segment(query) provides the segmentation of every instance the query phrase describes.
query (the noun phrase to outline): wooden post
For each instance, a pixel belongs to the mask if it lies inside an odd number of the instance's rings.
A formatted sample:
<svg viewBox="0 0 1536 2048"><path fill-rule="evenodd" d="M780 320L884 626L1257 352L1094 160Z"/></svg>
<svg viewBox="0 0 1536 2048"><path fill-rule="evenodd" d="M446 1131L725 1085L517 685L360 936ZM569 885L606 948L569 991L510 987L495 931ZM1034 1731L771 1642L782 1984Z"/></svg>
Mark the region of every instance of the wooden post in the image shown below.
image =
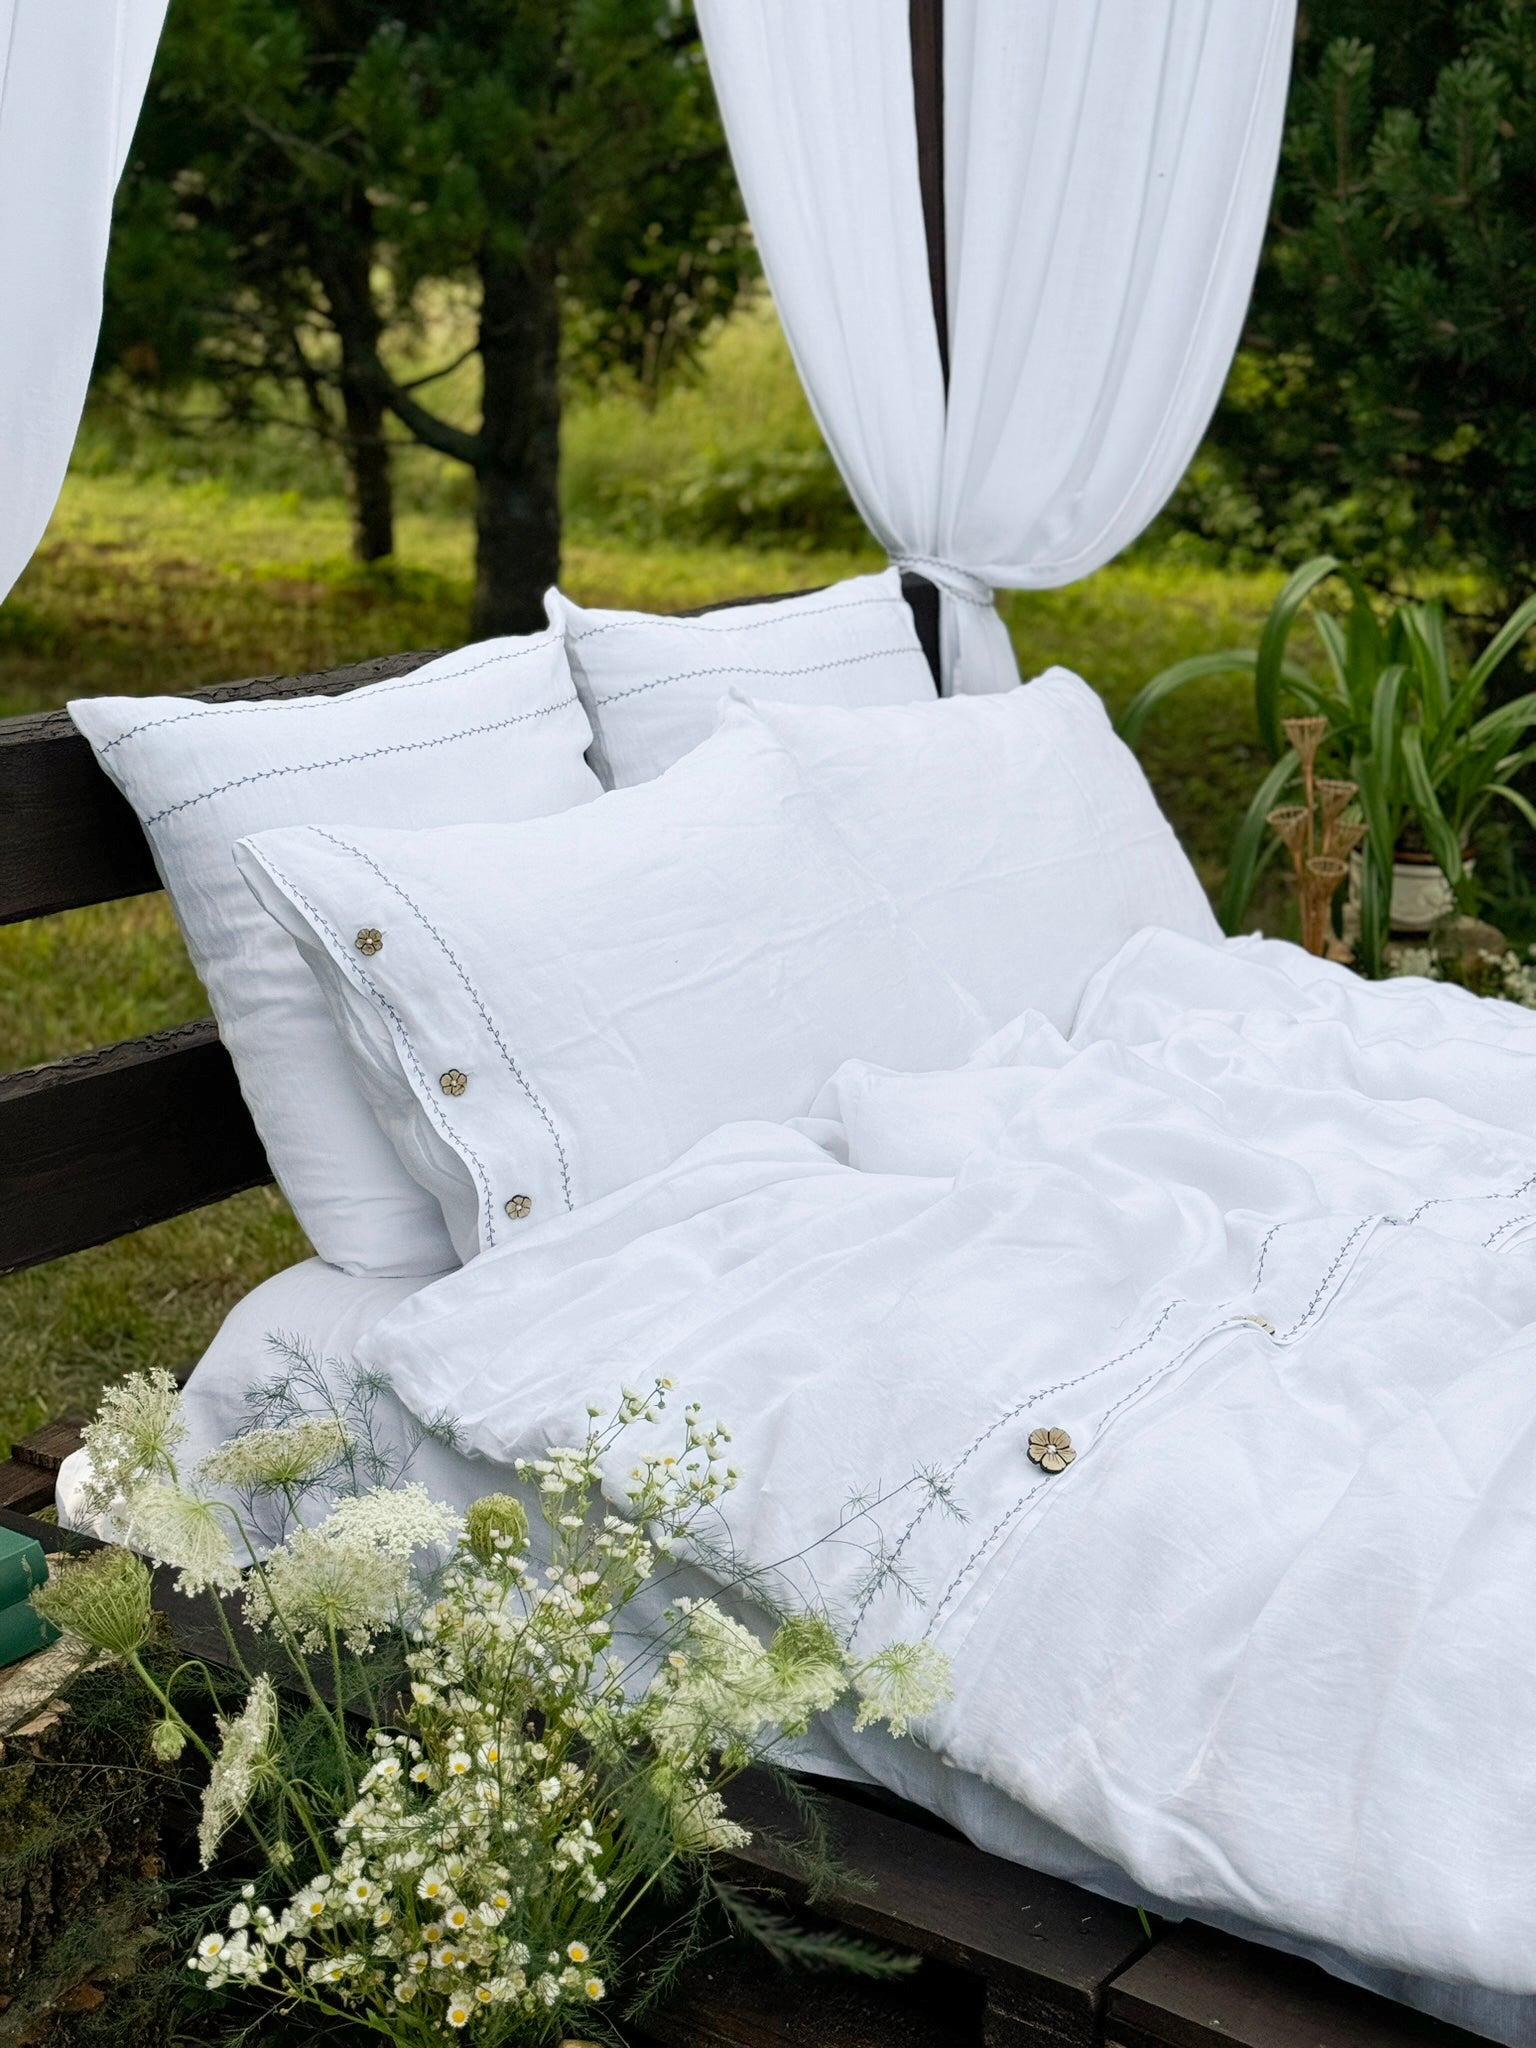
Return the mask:
<svg viewBox="0 0 1536 2048"><path fill-rule="evenodd" d="M949 342L947 296L947 254L945 220L944 121L944 0L910 0L909 17L919 175L935 328L942 373L947 391L949 378Z"/></svg>

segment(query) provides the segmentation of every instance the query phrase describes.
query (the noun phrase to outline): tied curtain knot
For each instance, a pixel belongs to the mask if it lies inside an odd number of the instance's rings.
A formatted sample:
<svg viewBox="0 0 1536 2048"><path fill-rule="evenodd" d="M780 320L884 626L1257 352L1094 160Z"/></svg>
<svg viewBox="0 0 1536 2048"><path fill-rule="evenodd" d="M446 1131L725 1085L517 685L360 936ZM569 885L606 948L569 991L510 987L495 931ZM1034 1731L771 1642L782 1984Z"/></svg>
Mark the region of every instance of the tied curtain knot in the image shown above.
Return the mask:
<svg viewBox="0 0 1536 2048"><path fill-rule="evenodd" d="M986 581L965 568L937 557L921 554L898 553L890 556L891 563L899 569L922 576L947 596L979 608L988 609L994 605L994 590Z"/></svg>

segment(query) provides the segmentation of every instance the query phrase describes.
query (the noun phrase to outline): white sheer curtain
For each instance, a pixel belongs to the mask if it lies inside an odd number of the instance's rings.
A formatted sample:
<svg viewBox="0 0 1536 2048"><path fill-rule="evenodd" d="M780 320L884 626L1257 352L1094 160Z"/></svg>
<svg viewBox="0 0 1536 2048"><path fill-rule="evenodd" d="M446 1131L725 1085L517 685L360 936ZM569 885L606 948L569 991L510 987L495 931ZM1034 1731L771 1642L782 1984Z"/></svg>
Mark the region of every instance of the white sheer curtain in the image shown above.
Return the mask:
<svg viewBox="0 0 1536 2048"><path fill-rule="evenodd" d="M946 0L944 36L949 383L947 402L932 311L917 157L908 0L697 0L709 58L740 181L776 302L814 411L862 515L893 558L923 571L943 588L946 687L963 692L1002 689L1018 679L1006 632L990 601L993 587L1042 588L1082 578L1125 546L1162 506L1196 448L1236 346L1262 239L1283 117L1296 0Z"/></svg>
<svg viewBox="0 0 1536 2048"><path fill-rule="evenodd" d="M62 482L78 425L99 330L103 275L113 194L124 165L166 10L166 0L0 0L0 600L8 593L42 535Z"/></svg>

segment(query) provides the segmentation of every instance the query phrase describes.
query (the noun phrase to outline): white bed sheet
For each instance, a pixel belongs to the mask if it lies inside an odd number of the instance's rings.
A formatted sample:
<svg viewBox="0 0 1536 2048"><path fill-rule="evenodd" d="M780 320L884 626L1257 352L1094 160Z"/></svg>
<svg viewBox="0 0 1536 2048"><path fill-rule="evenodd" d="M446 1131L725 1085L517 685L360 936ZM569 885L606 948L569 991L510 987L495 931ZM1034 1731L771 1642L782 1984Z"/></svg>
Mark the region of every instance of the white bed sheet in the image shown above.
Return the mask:
<svg viewBox="0 0 1536 2048"><path fill-rule="evenodd" d="M731 1126L658 1175L429 1285L346 1279L310 1261L241 1304L188 1388L198 1445L234 1426L267 1329L308 1326L312 1344L380 1367L412 1410L450 1406L466 1432L462 1454L425 1450L422 1477L457 1501L504 1481L507 1460L578 1432L585 1402L661 1372L732 1424L747 1485L731 1504L734 1540L758 1562L798 1553L854 1491L885 1491L879 1520L918 1596L881 1592L861 1615L861 1641L928 1628L954 1660L958 1697L905 1746L825 1725L802 1760L875 1780L941 1813L983 1846L1104 1892L1252 1932L1499 2040L1536 2043L1536 1973L1526 1936L1536 1892L1536 1749L1528 1732L1536 1666L1536 1248L1536 1017L1416 983L1375 990L1264 942L1210 948L1151 932L1132 942L1090 989L1071 1042L1027 1016L957 1075L908 1077L845 1068L804 1126ZM911 1510L912 1446L944 1472L967 1519ZM1043 1476L1024 1451L1035 1426L1067 1428L1080 1455L1064 1474ZM820 1588L851 1617L862 1559L837 1549L818 1563Z"/></svg>

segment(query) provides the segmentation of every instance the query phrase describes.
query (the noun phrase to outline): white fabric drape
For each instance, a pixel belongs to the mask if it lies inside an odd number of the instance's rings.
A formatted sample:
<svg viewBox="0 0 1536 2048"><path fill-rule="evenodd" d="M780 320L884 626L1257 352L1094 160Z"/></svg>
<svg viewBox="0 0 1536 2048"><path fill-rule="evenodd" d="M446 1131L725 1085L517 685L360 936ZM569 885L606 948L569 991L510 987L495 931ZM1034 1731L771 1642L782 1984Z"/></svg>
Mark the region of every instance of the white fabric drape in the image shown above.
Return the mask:
<svg viewBox="0 0 1536 2048"><path fill-rule="evenodd" d="M1296 0L947 0L945 15L946 234L951 368L947 404L932 313L918 166L907 0L697 0L706 46L734 159L776 304L813 408L860 512L892 557L924 571L943 588L946 688L988 692L1018 680L1010 643L990 600L992 587L1044 588L1082 578L1125 546L1163 505L1198 445L1238 340L1262 238L1282 126Z"/></svg>
<svg viewBox="0 0 1536 2048"><path fill-rule="evenodd" d="M0 599L7 594L45 529L65 473L78 425L99 330L103 275L113 195L127 155L166 10L166 0L0 0Z"/></svg>

